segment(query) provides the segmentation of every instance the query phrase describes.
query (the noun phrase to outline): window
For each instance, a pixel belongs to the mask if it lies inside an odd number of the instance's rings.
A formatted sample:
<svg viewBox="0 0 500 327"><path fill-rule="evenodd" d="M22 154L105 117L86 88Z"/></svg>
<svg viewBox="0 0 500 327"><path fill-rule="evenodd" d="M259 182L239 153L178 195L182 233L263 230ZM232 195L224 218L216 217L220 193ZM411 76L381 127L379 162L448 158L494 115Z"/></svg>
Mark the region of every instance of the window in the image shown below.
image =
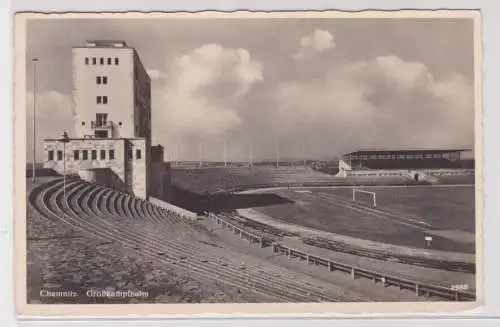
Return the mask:
<svg viewBox="0 0 500 327"><path fill-rule="evenodd" d="M107 125L107 114L105 113L96 113L96 126L98 127L102 127Z"/></svg>
<svg viewBox="0 0 500 327"><path fill-rule="evenodd" d="M114 61L115 61L115 65L119 65L119 58L116 57Z"/></svg>
<svg viewBox="0 0 500 327"><path fill-rule="evenodd" d="M95 130L94 136L97 138L108 138L108 130Z"/></svg>
<svg viewBox="0 0 500 327"><path fill-rule="evenodd" d="M96 84L107 84L107 76L97 76L96 79Z"/></svg>
<svg viewBox="0 0 500 327"><path fill-rule="evenodd" d="M101 160L105 160L106 158L106 151L104 150L100 150L100 158Z"/></svg>
<svg viewBox="0 0 500 327"><path fill-rule="evenodd" d="M108 65L112 65L112 58L108 57L107 59L107 63Z"/></svg>
<svg viewBox="0 0 500 327"><path fill-rule="evenodd" d="M99 104L107 104L108 102L108 96L97 96L96 99L96 103Z"/></svg>
<svg viewBox="0 0 500 327"><path fill-rule="evenodd" d="M104 59L102 56L100 59L100 65L104 65Z"/></svg>
<svg viewBox="0 0 500 327"><path fill-rule="evenodd" d="M57 160L60 161L63 159L63 155L62 151L58 150L57 153Z"/></svg>
<svg viewBox="0 0 500 327"><path fill-rule="evenodd" d="M88 160L88 150L83 150L82 153L82 160Z"/></svg>
<svg viewBox="0 0 500 327"><path fill-rule="evenodd" d="M115 158L114 154L115 156L114 150L109 150L109 158L110 160L114 160Z"/></svg>
<svg viewBox="0 0 500 327"><path fill-rule="evenodd" d="M92 60L92 64L95 65L97 64L97 60L96 57L93 57Z"/></svg>
<svg viewBox="0 0 500 327"><path fill-rule="evenodd" d="M131 160L133 159L133 153L132 149L128 149L127 154L128 159Z"/></svg>
<svg viewBox="0 0 500 327"><path fill-rule="evenodd" d="M89 58L87 57L85 57L85 65L88 65L89 63Z"/></svg>
<svg viewBox="0 0 500 327"><path fill-rule="evenodd" d="M75 162L77 160L79 160L79 150L74 150L73 153L74 158Z"/></svg>
<svg viewBox="0 0 500 327"><path fill-rule="evenodd" d="M81 123L82 126L85 126L85 122L83 120Z"/></svg>
<svg viewBox="0 0 500 327"><path fill-rule="evenodd" d="M53 150L49 150L48 153L48 159L49 161L53 161L54 159L54 152Z"/></svg>
<svg viewBox="0 0 500 327"><path fill-rule="evenodd" d="M141 150L140 149L136 149L136 159L141 159Z"/></svg>
<svg viewBox="0 0 500 327"><path fill-rule="evenodd" d="M97 158L97 152L96 150L92 150L91 153L91 158L92 160L96 160Z"/></svg>

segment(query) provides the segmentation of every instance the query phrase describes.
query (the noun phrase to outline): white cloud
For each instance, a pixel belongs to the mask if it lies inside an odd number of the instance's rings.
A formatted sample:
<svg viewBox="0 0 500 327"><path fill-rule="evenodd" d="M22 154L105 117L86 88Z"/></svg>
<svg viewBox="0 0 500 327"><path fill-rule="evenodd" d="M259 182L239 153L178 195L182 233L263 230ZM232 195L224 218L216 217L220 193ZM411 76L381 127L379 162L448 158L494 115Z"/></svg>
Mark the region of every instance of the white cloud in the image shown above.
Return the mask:
<svg viewBox="0 0 500 327"><path fill-rule="evenodd" d="M301 48L294 56L294 58L299 59L309 58L316 53L324 52L324 51L335 48L334 36L330 32L320 29L316 29L312 35L302 37L300 40L300 44Z"/></svg>
<svg viewBox="0 0 500 327"><path fill-rule="evenodd" d="M162 76L161 72L159 70L153 69L147 69L147 73L149 76L151 80L157 80L161 78Z"/></svg>
<svg viewBox="0 0 500 327"><path fill-rule="evenodd" d="M262 65L252 58L246 49L228 49L216 44L208 44L195 49L187 54L177 57L172 64L167 67L168 77L163 85L159 86L155 91L153 105L155 109L154 129L155 137L158 141L163 142L179 135L194 135L198 137L218 135L235 128L242 122L238 112L242 99L254 84L263 80Z"/></svg>
<svg viewBox="0 0 500 327"><path fill-rule="evenodd" d="M473 137L473 88L463 77L458 75L442 80L437 80L423 63L405 61L395 56L387 56L342 67L331 67L322 78L303 81L284 82L277 89L275 99L283 132L292 135L303 128L325 136L333 149L345 148L386 147L408 146L413 147L440 147L466 145L472 145Z"/></svg>

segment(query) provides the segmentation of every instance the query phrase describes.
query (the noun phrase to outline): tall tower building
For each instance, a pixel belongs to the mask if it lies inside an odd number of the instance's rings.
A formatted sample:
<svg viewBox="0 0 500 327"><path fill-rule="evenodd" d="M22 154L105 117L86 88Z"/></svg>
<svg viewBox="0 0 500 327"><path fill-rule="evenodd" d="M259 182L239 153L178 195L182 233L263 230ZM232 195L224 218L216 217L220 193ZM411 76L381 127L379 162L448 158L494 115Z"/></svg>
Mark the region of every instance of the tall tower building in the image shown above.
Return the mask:
<svg viewBox="0 0 500 327"><path fill-rule="evenodd" d="M139 197L148 198L151 161L151 81L135 49L129 46L123 41L96 40L87 42L84 46L72 48L73 81L74 133L66 143L59 139L49 139L44 141L44 167L52 168L61 173L77 173L85 179L110 185L131 193Z"/></svg>
<svg viewBox="0 0 500 327"><path fill-rule="evenodd" d="M151 84L149 76L143 66L135 49L128 47L124 41L90 41L83 47L76 47L72 49L73 59L73 74L74 126L76 136L81 137L104 138L131 138L140 137L151 140Z"/></svg>

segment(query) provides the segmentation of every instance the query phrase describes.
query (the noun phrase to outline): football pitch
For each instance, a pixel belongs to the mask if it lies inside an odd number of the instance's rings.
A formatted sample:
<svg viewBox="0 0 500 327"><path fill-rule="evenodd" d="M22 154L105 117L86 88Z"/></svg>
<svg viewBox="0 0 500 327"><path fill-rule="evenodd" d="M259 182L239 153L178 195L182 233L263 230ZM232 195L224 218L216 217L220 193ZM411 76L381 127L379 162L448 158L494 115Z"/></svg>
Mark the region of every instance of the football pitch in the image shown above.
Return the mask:
<svg viewBox="0 0 500 327"><path fill-rule="evenodd" d="M351 188L325 189L311 189L307 191L300 191L291 189L272 191L276 194L293 201L292 203L253 208L258 211L279 220L298 225L369 240L420 248L428 248L425 236L432 236L431 249L456 252L474 253L475 213L474 186L450 187L421 186L417 187L385 187L363 188L365 190L375 192L377 205L373 206L373 199L370 194L358 193L354 202Z"/></svg>

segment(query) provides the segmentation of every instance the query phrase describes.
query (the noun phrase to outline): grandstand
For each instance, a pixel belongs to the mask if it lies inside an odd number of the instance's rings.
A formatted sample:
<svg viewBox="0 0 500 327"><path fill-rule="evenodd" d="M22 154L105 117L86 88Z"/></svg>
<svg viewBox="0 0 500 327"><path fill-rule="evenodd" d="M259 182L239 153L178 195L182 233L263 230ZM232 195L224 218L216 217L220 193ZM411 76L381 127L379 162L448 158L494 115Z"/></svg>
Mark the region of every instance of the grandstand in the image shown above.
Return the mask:
<svg viewBox="0 0 500 327"><path fill-rule="evenodd" d="M195 169L171 169L171 182L173 186L199 194L213 193L225 191L240 191L250 189L277 187L303 187L328 186L373 185L395 185L418 184L425 183L425 181L414 181L405 175L390 173L380 175L368 174L354 176L348 179L326 173L320 172L308 167L283 167L260 166L254 167L213 168Z"/></svg>
<svg viewBox="0 0 500 327"><path fill-rule="evenodd" d="M87 182L75 177L67 178L66 193L63 193L63 178L45 177L36 185L28 184L28 208L31 213L28 225L32 239L45 235L46 231L32 226L33 218L37 216L56 223L56 227L62 224L80 231L85 238L109 241L118 248L128 249L167 267L173 266L194 278L203 279L210 278L230 286L253 293L264 300L276 302L307 302L366 301L370 299L354 292L347 293L332 284L319 281L310 281L310 277L302 275L262 259L240 253L230 248L212 246L213 238L209 230L200 225L194 220L186 218L172 210L166 209L139 198L102 185ZM80 265L75 254L71 257L75 264ZM300 280L304 278L308 280L307 284Z"/></svg>
<svg viewBox="0 0 500 327"><path fill-rule="evenodd" d="M320 267L326 265L328 274L339 272L365 279L359 287L350 283L340 286L326 279L315 278L295 264L282 264L267 258L244 252L226 243L222 246L215 246L213 242L217 242L212 231L193 219L187 219L183 214L109 187L85 181L75 176L66 178L66 188L63 192L64 179L60 177L41 177L36 184L27 183L28 195L28 248L34 250L36 240L47 239L47 232L57 238L82 238L91 244L99 244L100 250L94 252L92 259L71 246L65 247L64 259L56 258L55 262L65 262L58 266L56 274L67 274L71 267L83 267L91 260L101 260L100 268L109 266L110 254L126 250L126 257L138 256L166 269L175 267L175 270L199 281L209 279L216 280L227 287L234 287L262 301L273 302L332 302L373 301L379 299L395 299L403 296L413 300L451 299L465 301L474 297L472 293L458 292L436 284L430 279L424 282L409 280L405 274L396 274L382 264L375 270L363 269L346 261L347 257L340 262L308 253L296 248L291 249L284 244L273 242L271 247L264 247L260 236L226 221L221 217L210 215L215 220L248 240L253 251L285 251L289 261L293 256L307 259L308 263ZM83 280L76 275L68 274L69 282L75 287L91 288L98 279ZM384 285L371 284L372 279L380 279L382 275L389 283ZM36 260L28 251L28 261ZM47 284L49 288L57 289L57 284ZM252 239L261 239L260 246L256 243ZM365 295L367 284L372 290ZM406 293L402 285L412 291ZM139 282L135 277L130 283ZM113 259L113 265L121 261ZM116 274L121 272L111 270Z"/></svg>
<svg viewBox="0 0 500 327"><path fill-rule="evenodd" d="M395 175L404 176L417 180L424 180L435 183L470 183L474 183L474 160L468 159L462 160L462 154L471 149L446 149L436 150L414 149L412 150L362 150L344 154L339 162L339 176L351 178L356 178L360 176L397 176Z"/></svg>

